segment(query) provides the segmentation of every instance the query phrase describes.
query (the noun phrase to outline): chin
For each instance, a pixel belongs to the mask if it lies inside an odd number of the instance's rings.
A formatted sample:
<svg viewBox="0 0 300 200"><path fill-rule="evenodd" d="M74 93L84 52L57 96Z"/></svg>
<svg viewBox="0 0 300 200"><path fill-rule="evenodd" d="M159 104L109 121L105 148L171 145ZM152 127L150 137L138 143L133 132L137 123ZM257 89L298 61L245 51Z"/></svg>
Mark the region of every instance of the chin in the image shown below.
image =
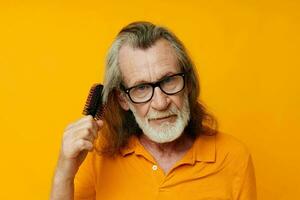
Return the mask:
<svg viewBox="0 0 300 200"><path fill-rule="evenodd" d="M174 126L167 125L169 126L162 128L156 128L148 127L143 129L144 134L152 141L158 143L168 143L174 141L179 138L182 134L184 130L184 126L180 127L176 126L172 125Z"/></svg>

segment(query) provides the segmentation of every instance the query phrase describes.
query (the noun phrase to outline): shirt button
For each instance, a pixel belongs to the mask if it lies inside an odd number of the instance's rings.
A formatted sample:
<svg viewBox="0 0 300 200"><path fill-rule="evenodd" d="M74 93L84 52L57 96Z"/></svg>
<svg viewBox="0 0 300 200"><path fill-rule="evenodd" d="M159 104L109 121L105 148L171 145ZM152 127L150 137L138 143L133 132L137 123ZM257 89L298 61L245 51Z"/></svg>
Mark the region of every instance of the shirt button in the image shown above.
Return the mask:
<svg viewBox="0 0 300 200"><path fill-rule="evenodd" d="M156 171L158 169L157 165L153 165L152 168L152 170Z"/></svg>

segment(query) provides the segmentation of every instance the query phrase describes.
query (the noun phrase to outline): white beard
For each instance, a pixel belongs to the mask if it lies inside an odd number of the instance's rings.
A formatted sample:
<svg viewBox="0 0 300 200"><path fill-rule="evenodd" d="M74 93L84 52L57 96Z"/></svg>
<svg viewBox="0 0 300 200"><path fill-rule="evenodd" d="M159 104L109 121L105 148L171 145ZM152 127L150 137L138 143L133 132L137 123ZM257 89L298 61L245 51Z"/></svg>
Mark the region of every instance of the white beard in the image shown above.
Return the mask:
<svg viewBox="0 0 300 200"><path fill-rule="evenodd" d="M146 116L145 118L139 117L137 113L135 108L130 104L129 103L130 108L133 113L135 117L136 121L141 129L142 129L144 134L152 141L158 143L166 143L171 142L175 140L181 136L190 119L190 112L188 98L187 94L185 94L183 98L184 98L183 107L181 111L176 108L174 104L171 104L170 108L166 111L161 111L163 112L158 111L150 110ZM165 116L176 115L176 121L171 123L170 122L166 122L162 123L159 127L154 127L149 124L149 119L167 117Z"/></svg>

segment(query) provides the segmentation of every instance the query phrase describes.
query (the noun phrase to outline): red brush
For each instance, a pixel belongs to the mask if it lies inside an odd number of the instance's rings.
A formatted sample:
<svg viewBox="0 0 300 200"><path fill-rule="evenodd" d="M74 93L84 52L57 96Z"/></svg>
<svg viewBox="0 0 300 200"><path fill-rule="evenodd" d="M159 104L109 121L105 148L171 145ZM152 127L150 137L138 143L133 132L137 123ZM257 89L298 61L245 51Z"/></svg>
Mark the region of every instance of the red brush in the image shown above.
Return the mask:
<svg viewBox="0 0 300 200"><path fill-rule="evenodd" d="M87 98L85 106L83 110L83 114L86 115L92 115L96 120L101 119L103 119L104 111L104 105L102 102L102 95L103 85L99 84L94 84L91 88L89 92L88 98Z"/></svg>

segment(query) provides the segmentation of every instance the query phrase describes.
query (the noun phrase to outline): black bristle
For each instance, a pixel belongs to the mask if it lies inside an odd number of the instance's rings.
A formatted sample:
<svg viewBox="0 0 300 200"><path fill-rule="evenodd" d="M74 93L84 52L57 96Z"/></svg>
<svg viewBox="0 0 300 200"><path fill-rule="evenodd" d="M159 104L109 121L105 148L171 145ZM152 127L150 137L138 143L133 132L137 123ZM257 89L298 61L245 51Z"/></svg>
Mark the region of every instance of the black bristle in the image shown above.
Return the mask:
<svg viewBox="0 0 300 200"><path fill-rule="evenodd" d="M102 102L102 95L103 85L99 84L94 84L91 88L87 99L86 102L85 106L83 110L83 114L86 115L91 115L96 119L100 119L103 115L104 110Z"/></svg>

